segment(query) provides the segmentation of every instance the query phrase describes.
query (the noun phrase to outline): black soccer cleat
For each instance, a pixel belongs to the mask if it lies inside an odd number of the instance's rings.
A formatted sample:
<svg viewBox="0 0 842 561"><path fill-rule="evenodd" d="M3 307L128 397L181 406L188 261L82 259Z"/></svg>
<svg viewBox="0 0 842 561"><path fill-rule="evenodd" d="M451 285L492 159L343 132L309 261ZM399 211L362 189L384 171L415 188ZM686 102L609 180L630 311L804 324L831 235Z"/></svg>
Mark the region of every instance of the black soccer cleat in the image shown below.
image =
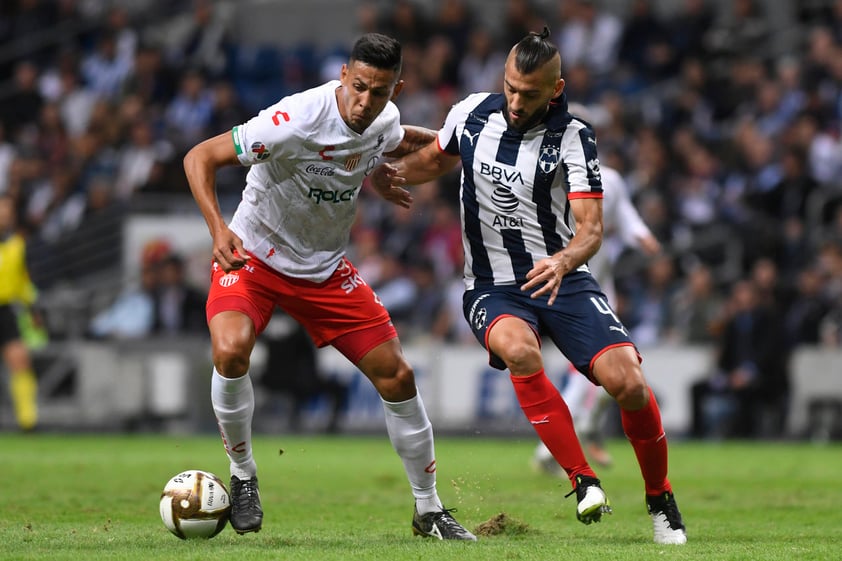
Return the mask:
<svg viewBox="0 0 842 561"><path fill-rule="evenodd" d="M455 509L444 509L440 511L432 512L422 515L421 516L415 508L412 523L413 534L424 537L432 537L442 540L450 540L477 541L476 536L467 530L454 519L450 513L455 511Z"/></svg>
<svg viewBox="0 0 842 561"><path fill-rule="evenodd" d="M231 506L230 521L232 527L239 535L251 532L258 532L262 526L263 513L259 496L258 481L256 476L246 480L242 480L232 475L230 483Z"/></svg>
<svg viewBox="0 0 842 561"><path fill-rule="evenodd" d="M575 479L575 488L565 496L570 496L575 492L577 499L577 519L585 524L590 524L594 522L600 522L603 514L611 514L612 510L606 495L601 486L600 480L593 477L581 475L577 475Z"/></svg>
<svg viewBox="0 0 842 561"><path fill-rule="evenodd" d="M652 519L654 532L654 542L660 544L685 544L687 540L686 529L672 492L667 491L659 495L646 495L647 509Z"/></svg>

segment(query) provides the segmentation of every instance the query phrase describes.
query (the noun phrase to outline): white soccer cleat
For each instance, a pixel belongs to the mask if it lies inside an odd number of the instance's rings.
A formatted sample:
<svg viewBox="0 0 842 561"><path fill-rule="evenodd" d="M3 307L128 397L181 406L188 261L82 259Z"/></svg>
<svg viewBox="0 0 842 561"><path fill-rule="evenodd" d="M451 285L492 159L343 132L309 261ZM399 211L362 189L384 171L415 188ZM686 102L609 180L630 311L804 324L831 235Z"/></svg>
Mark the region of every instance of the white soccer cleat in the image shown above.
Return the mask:
<svg viewBox="0 0 842 561"><path fill-rule="evenodd" d="M577 519L585 524L590 524L594 522L600 522L603 514L611 514L612 510L606 495L600 485L599 479L593 477L578 475L576 478L576 484L575 488L568 496L575 492L577 497Z"/></svg>
<svg viewBox="0 0 842 561"><path fill-rule="evenodd" d="M685 544L687 540L686 530L672 492L667 491L660 495L646 495L647 508L653 522L654 538L654 543L669 545L680 545Z"/></svg>

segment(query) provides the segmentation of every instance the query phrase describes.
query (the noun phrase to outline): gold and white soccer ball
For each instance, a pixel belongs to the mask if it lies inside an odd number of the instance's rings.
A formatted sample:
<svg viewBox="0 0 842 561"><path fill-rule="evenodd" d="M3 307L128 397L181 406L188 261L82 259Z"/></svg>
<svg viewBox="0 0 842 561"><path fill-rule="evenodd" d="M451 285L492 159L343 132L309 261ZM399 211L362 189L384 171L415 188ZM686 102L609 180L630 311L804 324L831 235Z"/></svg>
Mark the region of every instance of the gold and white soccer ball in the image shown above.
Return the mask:
<svg viewBox="0 0 842 561"><path fill-rule="evenodd" d="M210 538L222 531L228 522L231 506L230 495L222 480L212 473L200 470L187 470L172 477L164 487L160 501L160 514L165 526L175 535L181 539L202 538Z"/></svg>

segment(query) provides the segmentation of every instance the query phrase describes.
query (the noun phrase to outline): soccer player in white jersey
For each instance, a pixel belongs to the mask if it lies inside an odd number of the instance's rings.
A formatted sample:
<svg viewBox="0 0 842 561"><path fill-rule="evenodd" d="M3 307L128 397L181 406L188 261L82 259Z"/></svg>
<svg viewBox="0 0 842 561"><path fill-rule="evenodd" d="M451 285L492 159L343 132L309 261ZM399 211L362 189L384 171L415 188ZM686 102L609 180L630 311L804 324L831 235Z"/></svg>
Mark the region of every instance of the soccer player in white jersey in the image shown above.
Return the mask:
<svg viewBox="0 0 842 561"><path fill-rule="evenodd" d="M588 260L588 268L600 286L610 306L616 310L616 297L613 274L613 266L620 249L627 247L638 249L648 255L655 255L661 251L661 245L644 222L631 201L626 183L618 171L606 166L601 166L600 171L603 193L603 242L596 254ZM611 398L609 394L579 374L572 364L565 376L561 394L571 413L574 425L588 457L599 466L607 467L612 464L612 458L603 445L603 436L601 431L602 417ZM533 458L534 464L540 469L556 475L561 469L544 443L538 443ZM590 113L584 106L574 103L568 103L568 112L580 119L591 123Z"/></svg>
<svg viewBox="0 0 842 561"><path fill-rule="evenodd" d="M589 125L568 114L558 50L548 39L548 28L541 33L531 33L511 49L504 68L504 93L474 93L452 108L435 142L390 164L382 164L372 176L372 184L386 198L397 204L409 204L411 198L403 185L425 183L445 173L462 161L461 208L465 257L464 313L479 342L489 351L490 363L501 370L507 368L520 404L531 424L569 477L577 498L577 518L587 525L611 510L606 496L580 445L567 405L544 372L540 337L547 335L579 371L603 387L620 405L624 431L633 447L641 470L656 543L685 544L685 528L667 475L668 451L659 409L640 367L641 356L586 266L602 242L602 189L595 137Z"/></svg>
<svg viewBox="0 0 842 561"><path fill-rule="evenodd" d="M368 377L382 398L388 435L403 463L416 502L412 525L414 534L442 539L477 540L443 508L436 489L436 466L432 428L388 312L345 255L359 189L384 153L399 157L429 142L436 134L423 128L401 126L393 99L400 90L401 46L396 40L373 32L357 40L338 80L284 98L241 125L194 146L184 158L184 168L192 192L213 236L213 266L207 308L214 367L211 390L212 403L231 468L232 526L239 534L260 530L263 516L250 434L255 401L248 363L257 336L266 326L276 305L304 326L318 346L333 345ZM251 165L242 199L229 225L225 222L215 195L215 174L223 165Z"/></svg>

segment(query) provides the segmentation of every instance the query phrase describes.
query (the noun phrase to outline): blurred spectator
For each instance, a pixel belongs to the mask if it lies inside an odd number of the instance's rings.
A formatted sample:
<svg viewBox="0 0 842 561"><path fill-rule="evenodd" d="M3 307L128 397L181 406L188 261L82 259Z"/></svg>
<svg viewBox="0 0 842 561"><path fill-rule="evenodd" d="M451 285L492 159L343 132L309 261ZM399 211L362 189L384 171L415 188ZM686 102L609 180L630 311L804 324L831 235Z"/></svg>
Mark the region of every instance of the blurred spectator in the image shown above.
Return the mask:
<svg viewBox="0 0 842 561"><path fill-rule="evenodd" d="M99 37L95 51L84 57L81 67L82 75L88 88L100 98L109 99L115 99L122 91L124 83L132 71L134 60L131 56L118 51L116 36L110 31L106 31Z"/></svg>
<svg viewBox="0 0 842 561"><path fill-rule="evenodd" d="M785 324L787 338L794 345L818 345L822 342L821 331L822 324L831 306L822 293L823 281L820 272L814 267L808 267L798 273L796 293L786 315Z"/></svg>
<svg viewBox="0 0 842 561"><path fill-rule="evenodd" d="M10 140L17 141L18 136L25 125L33 123L39 116L44 100L38 88L38 69L34 63L25 60L20 62L15 66L11 93L6 95L0 107L0 120L6 127L7 136Z"/></svg>
<svg viewBox="0 0 842 561"><path fill-rule="evenodd" d="M705 37L711 28L714 20L714 13L709 0L683 0L682 5L666 23L666 27L670 31L672 44L676 51L677 59L682 60L691 57L702 57L706 54Z"/></svg>
<svg viewBox="0 0 842 561"><path fill-rule="evenodd" d="M146 337L152 333L155 320L155 309L154 294L159 285L159 263L155 261L145 261L142 265L139 283L135 286L127 286L107 308L95 314L92 319L89 328L89 335L95 338L108 339L136 339Z"/></svg>
<svg viewBox="0 0 842 561"><path fill-rule="evenodd" d="M171 253L162 259L159 265L157 288L154 293L154 320L152 329L154 333L166 335L185 334L202 334L207 333L207 321L205 311L206 295L191 286L187 281L185 275L185 265L182 256Z"/></svg>
<svg viewBox="0 0 842 561"><path fill-rule="evenodd" d="M152 34L153 40L164 49L167 64L179 68L199 70L209 76L219 76L226 70L229 41L229 27L236 5L228 1L192 0L192 7L190 11L171 18L168 23Z"/></svg>
<svg viewBox="0 0 842 561"><path fill-rule="evenodd" d="M789 346L784 340L781 319L769 308L761 306L755 286L751 281L743 280L734 285L730 296L728 317L717 343L716 369L711 375L692 386L692 437L781 437L785 426L789 388Z"/></svg>
<svg viewBox="0 0 842 561"><path fill-rule="evenodd" d="M535 31L539 32L546 23L546 19L534 2L530 0L506 0L504 10L502 26L502 34L498 43L507 50L531 32ZM562 53L562 64L565 65L564 49L557 43Z"/></svg>
<svg viewBox="0 0 842 561"><path fill-rule="evenodd" d="M6 194L9 189L9 176L12 164L16 157L17 153L15 145L8 141L6 134L6 128L3 122L0 120L0 196Z"/></svg>
<svg viewBox="0 0 842 561"><path fill-rule="evenodd" d="M710 268L702 263L694 263L687 275L686 280L674 296L671 303L671 315L674 319L673 334L678 342L692 344L709 344L715 341L721 327L720 323L722 318L724 302L715 284L714 275Z"/></svg>
<svg viewBox="0 0 842 561"><path fill-rule="evenodd" d="M631 7L631 13L625 24L619 43L618 52L619 62L627 66L632 78L640 81L639 86L647 86L657 81L671 77L676 71L678 62L671 40L670 33L655 14L651 0L633 0Z"/></svg>
<svg viewBox="0 0 842 561"><path fill-rule="evenodd" d="M624 22L617 16L605 10L598 9L593 0L572 0L574 1L560 3L562 11L562 22L556 36L556 43L562 56L562 64L569 68L580 64L584 66L599 80L606 78L616 65L618 52L624 31Z"/></svg>
<svg viewBox="0 0 842 561"><path fill-rule="evenodd" d="M120 199L127 200L141 187L148 183L152 169L156 162L166 160L173 156L174 148L165 140L156 140L149 120L141 118L130 124L130 130L129 139L120 151L115 188L115 196Z"/></svg>
<svg viewBox="0 0 842 561"><path fill-rule="evenodd" d="M177 94L166 107L165 121L168 133L179 150L183 150L197 143L207 134L214 108L213 96L207 86L206 79L199 71L189 70L182 76Z"/></svg>
<svg viewBox="0 0 842 561"><path fill-rule="evenodd" d="M460 87L462 96L474 92L493 92L502 90L500 69L504 66L506 55L502 50L497 49L490 31L484 27L478 27L470 33L466 51L462 57L459 65Z"/></svg>
<svg viewBox="0 0 842 561"><path fill-rule="evenodd" d="M78 66L74 60L58 69L58 77L60 84L57 100L59 104L62 121L66 130L72 138L82 134L87 130L93 110L97 100L95 92L87 88L83 84Z"/></svg>
<svg viewBox="0 0 842 561"><path fill-rule="evenodd" d="M670 312L670 304L678 288L675 267L672 257L660 253L650 259L645 271L645 277L639 280L628 293L629 307L626 318L620 318L628 328L632 338L641 347L655 345L670 334L674 322Z"/></svg>
<svg viewBox="0 0 842 561"><path fill-rule="evenodd" d="M404 48L411 47L424 47L431 33L431 27L423 10L415 3L410 0L398 0L390 3L384 16L381 20L379 31L397 39Z"/></svg>
<svg viewBox="0 0 842 561"><path fill-rule="evenodd" d="M737 57L750 53L760 56L770 52L768 43L770 36L770 29L759 2L755 0L734 0L730 5L730 11L724 14L708 33L706 37L706 47L709 52L720 60L723 66L732 61Z"/></svg>
<svg viewBox="0 0 842 561"><path fill-rule="evenodd" d="M425 258L413 261L409 268L409 277L415 287L415 291L411 308L402 317L402 322L398 324L397 328L410 337L423 340L445 340L450 328L449 316L443 315L446 297L441 286L437 280L436 271L432 260Z"/></svg>

